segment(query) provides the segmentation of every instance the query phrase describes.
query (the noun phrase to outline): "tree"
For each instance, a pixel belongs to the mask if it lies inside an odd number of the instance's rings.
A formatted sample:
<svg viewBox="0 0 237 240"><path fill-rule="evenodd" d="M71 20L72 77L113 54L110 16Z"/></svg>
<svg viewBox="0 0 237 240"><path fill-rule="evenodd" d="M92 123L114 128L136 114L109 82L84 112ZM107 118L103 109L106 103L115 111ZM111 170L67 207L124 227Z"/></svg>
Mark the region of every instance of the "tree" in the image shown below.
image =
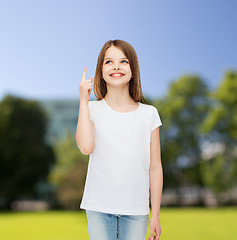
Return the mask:
<svg viewBox="0 0 237 240"><path fill-rule="evenodd" d="M163 125L161 129L161 141L162 157L164 164L164 187L177 187L181 185L191 183L200 185L199 170L198 171L201 155L201 151L200 147L201 141L200 126L207 112L208 106L207 96L208 90L206 85L198 76L186 75L171 84L167 96L161 100L157 100L155 104L161 114Z"/></svg>
<svg viewBox="0 0 237 240"><path fill-rule="evenodd" d="M54 157L52 149L45 143L44 139L46 130L47 116L36 101L27 100L9 95L7 95L0 104L0 183L0 193L5 199L7 208L11 208L11 202L21 196L33 197L36 194L34 190L36 183L40 180L44 180L48 173L50 167L54 161Z"/></svg>
<svg viewBox="0 0 237 240"><path fill-rule="evenodd" d="M69 209L77 209L80 202L82 198L86 176L88 163L88 156L81 153L76 144L75 136L72 135L71 132L68 132L65 138L57 141L54 145L54 152L57 160L50 173L48 179L51 183L55 185L56 189L56 193L60 206Z"/></svg>
<svg viewBox="0 0 237 240"><path fill-rule="evenodd" d="M237 113L237 72L232 71L228 71L218 88L209 95L213 99L213 103L205 120L202 126L202 131L209 135L208 141L212 143L218 143L224 150L207 158L206 161L202 161L201 170L202 168L201 174L203 182L209 187L211 188L218 198L221 192L223 192L233 187L236 182L237 178ZM205 171L206 168L209 171Z"/></svg>

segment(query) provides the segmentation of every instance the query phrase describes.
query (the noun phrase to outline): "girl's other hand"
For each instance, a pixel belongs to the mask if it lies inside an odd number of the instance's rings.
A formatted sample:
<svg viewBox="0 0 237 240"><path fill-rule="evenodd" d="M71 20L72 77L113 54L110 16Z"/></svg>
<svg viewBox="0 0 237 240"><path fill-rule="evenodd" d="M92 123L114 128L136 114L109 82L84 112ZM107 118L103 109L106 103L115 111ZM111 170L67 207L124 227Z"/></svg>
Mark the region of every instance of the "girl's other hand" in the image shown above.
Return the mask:
<svg viewBox="0 0 237 240"><path fill-rule="evenodd" d="M149 240L156 240L160 239L161 232L162 232L160 224L159 217L157 217L151 216L150 225L150 238L146 239ZM155 236L154 234L155 232Z"/></svg>
<svg viewBox="0 0 237 240"><path fill-rule="evenodd" d="M79 85L80 97L80 101L84 100L89 101L90 97L90 93L92 92L92 77L90 77L87 81L86 78L86 73L87 69L88 68L84 67L84 71L83 72L81 81Z"/></svg>

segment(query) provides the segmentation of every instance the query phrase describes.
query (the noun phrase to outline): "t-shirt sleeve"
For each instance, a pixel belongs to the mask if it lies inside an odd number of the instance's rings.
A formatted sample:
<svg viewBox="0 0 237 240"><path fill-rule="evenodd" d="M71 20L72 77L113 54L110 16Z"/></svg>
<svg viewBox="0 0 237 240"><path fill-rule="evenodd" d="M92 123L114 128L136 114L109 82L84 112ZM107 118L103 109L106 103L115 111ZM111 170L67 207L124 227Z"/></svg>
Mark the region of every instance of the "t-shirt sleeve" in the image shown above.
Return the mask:
<svg viewBox="0 0 237 240"><path fill-rule="evenodd" d="M151 123L151 132L156 128L162 125L162 124L158 111L155 107L152 107Z"/></svg>
<svg viewBox="0 0 237 240"><path fill-rule="evenodd" d="M93 101L89 101L88 103L89 111L90 118L94 123L94 106Z"/></svg>

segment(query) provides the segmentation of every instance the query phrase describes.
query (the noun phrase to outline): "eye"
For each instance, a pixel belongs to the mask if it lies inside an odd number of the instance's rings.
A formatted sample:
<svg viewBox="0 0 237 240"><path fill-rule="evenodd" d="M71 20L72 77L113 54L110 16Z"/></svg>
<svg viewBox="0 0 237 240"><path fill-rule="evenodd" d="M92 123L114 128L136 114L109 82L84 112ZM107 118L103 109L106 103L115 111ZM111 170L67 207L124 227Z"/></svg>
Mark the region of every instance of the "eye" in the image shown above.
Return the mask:
<svg viewBox="0 0 237 240"><path fill-rule="evenodd" d="M104 63L106 64L112 61L110 60L108 60ZM120 62L124 62L128 63L128 61L127 60L123 60Z"/></svg>

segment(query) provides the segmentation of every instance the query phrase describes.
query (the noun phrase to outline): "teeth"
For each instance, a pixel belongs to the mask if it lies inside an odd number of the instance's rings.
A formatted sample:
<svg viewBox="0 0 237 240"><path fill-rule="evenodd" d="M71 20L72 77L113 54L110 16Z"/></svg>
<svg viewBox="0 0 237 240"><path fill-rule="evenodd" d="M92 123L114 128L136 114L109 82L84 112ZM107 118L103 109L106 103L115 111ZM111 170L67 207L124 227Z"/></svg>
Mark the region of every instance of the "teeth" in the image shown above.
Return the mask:
<svg viewBox="0 0 237 240"><path fill-rule="evenodd" d="M122 74L112 74L112 76L122 76Z"/></svg>

